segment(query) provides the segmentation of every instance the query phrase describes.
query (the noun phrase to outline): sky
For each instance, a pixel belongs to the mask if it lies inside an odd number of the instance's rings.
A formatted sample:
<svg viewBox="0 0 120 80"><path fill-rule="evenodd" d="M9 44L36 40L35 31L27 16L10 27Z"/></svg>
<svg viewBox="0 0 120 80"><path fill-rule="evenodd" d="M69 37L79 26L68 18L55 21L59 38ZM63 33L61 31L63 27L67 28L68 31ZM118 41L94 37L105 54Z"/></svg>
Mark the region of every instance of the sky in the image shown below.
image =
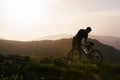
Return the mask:
<svg viewBox="0 0 120 80"><path fill-rule="evenodd" d="M89 26L92 28L92 32L89 34L98 35L104 35L120 37L120 32L119 34L120 28L120 4L119 6L120 0L0 0L0 37L5 38L3 39L14 40L27 41L39 38L40 37L51 35L66 34L71 34L75 35L79 29L83 28L84 29Z"/></svg>

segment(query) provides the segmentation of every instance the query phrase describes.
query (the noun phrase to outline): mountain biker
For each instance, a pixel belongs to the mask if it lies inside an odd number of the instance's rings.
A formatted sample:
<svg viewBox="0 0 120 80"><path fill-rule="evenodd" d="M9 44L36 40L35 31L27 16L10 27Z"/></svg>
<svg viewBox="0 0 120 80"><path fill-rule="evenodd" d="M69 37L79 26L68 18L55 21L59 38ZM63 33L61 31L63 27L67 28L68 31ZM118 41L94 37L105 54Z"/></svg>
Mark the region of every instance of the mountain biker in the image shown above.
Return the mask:
<svg viewBox="0 0 120 80"><path fill-rule="evenodd" d="M73 37L72 45L72 49L73 49L77 48L79 51L80 53L82 49L81 48L81 43L83 39L85 43L88 44L88 40L87 42L88 37L88 33L90 33L92 29L90 28L92 27L88 27L85 29L80 29L77 34Z"/></svg>

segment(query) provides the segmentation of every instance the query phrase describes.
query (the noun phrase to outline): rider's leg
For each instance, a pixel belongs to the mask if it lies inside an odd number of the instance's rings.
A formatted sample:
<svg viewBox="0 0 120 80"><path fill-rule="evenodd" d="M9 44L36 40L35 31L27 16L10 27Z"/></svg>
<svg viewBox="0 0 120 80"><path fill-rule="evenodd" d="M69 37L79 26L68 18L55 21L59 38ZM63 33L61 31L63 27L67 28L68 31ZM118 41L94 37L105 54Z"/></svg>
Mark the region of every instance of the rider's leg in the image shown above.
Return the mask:
<svg viewBox="0 0 120 80"><path fill-rule="evenodd" d="M83 51L79 50L79 59L81 59L82 52Z"/></svg>
<svg viewBox="0 0 120 80"><path fill-rule="evenodd" d="M75 37L73 37L72 44L72 48L69 52L68 55L68 59L70 59L71 52L72 53L75 49L76 45L76 41Z"/></svg>
<svg viewBox="0 0 120 80"><path fill-rule="evenodd" d="M68 55L68 59L70 59L70 57L71 53L75 50L73 48L69 51Z"/></svg>
<svg viewBox="0 0 120 80"><path fill-rule="evenodd" d="M78 47L79 55L79 59L81 59L82 52L81 43L79 41L78 45L79 43Z"/></svg>

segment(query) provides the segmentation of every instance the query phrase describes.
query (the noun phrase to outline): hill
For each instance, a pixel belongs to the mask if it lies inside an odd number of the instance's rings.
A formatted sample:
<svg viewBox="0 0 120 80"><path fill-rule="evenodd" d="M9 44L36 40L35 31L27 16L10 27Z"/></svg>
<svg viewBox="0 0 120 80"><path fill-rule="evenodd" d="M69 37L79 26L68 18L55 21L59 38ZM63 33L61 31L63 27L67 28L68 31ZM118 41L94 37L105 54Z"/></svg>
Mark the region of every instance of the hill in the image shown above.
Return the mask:
<svg viewBox="0 0 120 80"><path fill-rule="evenodd" d="M26 42L14 41L4 40L0 40L0 53L4 54L8 54L23 55L38 55L42 57L57 56L55 57L67 56L68 51L71 49L71 45L72 39L61 39L59 40L51 41L53 40L34 41ZM90 39L91 41L95 42L96 46L97 49L101 50L102 54L103 52L104 59L104 63L118 63L119 65L120 61L120 51L110 46L103 44L96 40Z"/></svg>

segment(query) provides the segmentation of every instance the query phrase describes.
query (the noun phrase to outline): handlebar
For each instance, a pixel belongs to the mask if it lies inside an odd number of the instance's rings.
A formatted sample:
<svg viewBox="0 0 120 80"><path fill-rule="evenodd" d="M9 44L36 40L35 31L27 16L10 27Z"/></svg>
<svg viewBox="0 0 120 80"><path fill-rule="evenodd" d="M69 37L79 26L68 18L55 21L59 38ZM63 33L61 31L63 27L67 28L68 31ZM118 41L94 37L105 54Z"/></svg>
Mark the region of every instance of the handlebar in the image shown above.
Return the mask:
<svg viewBox="0 0 120 80"><path fill-rule="evenodd" d="M95 43L93 42L88 42L88 44L82 44L82 46L89 46L90 47L95 46Z"/></svg>
<svg viewBox="0 0 120 80"><path fill-rule="evenodd" d="M95 46L95 43L93 42L88 42L88 46Z"/></svg>
<svg viewBox="0 0 120 80"><path fill-rule="evenodd" d="M88 50L92 49L92 46L95 46L95 43L91 42L88 42L87 46L86 44L82 44L82 46L87 48Z"/></svg>

